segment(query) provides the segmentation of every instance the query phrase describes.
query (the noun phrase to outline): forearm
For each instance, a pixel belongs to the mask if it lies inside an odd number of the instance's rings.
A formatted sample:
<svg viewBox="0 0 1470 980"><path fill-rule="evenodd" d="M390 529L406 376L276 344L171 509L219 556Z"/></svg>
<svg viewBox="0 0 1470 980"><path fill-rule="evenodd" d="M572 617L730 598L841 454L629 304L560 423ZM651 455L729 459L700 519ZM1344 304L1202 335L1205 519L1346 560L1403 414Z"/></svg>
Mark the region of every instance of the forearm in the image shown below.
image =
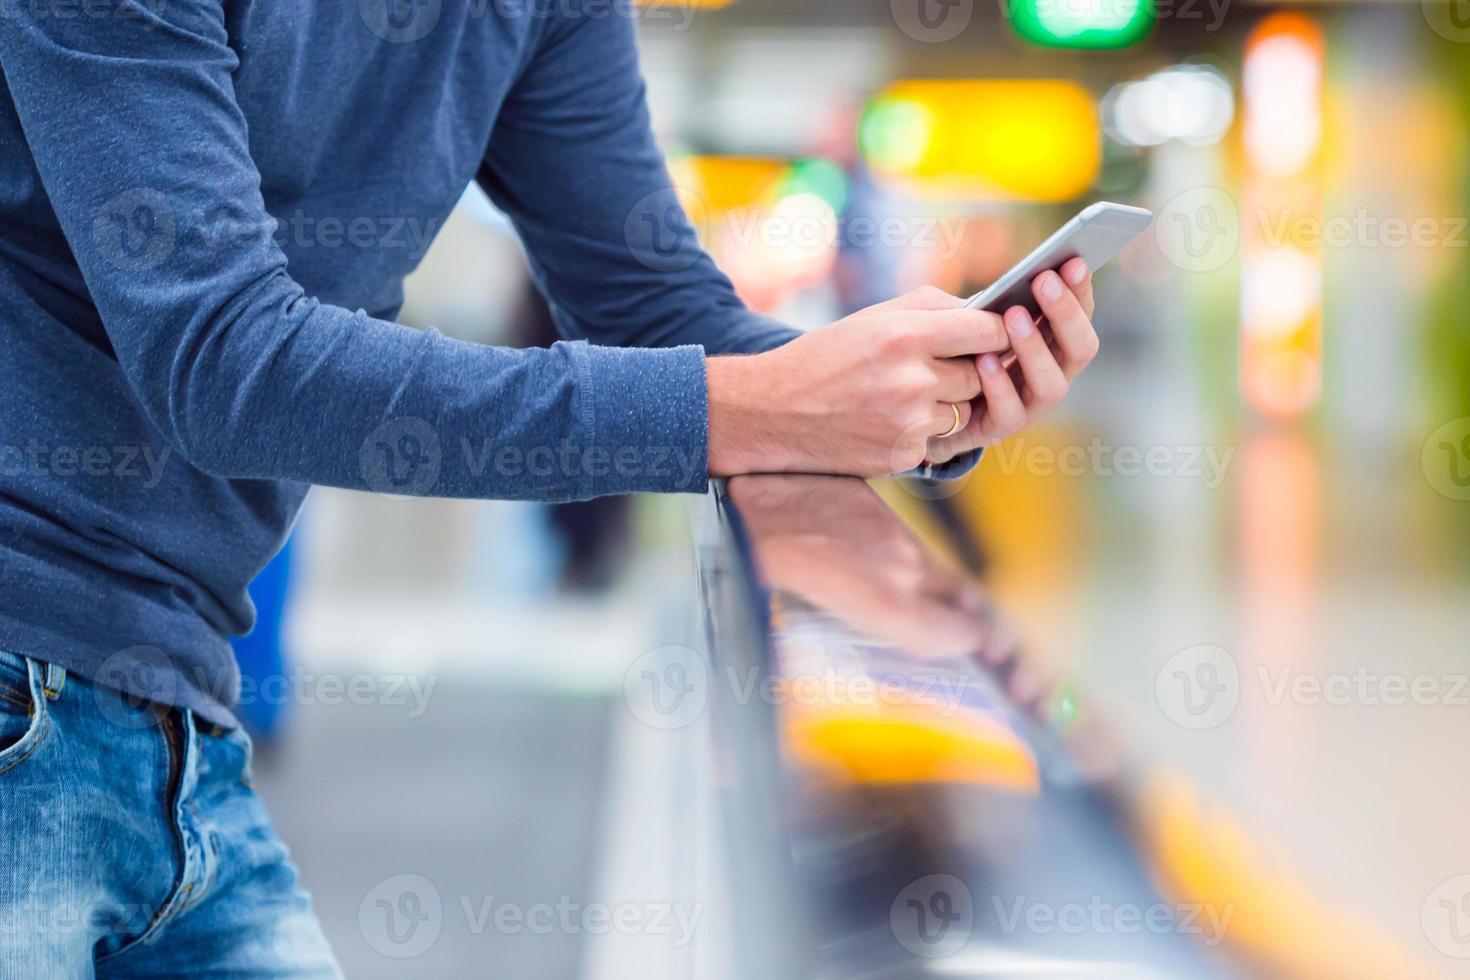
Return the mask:
<svg viewBox="0 0 1470 980"><path fill-rule="evenodd" d="M270 290L223 318L184 329L186 339L167 360L128 346L119 355L146 411L193 464L212 475L235 478L281 479L409 495L560 500L623 492L702 490L706 479L703 362L698 348L634 352L566 342L545 350L520 351L465 343L303 299L291 303Z"/></svg>

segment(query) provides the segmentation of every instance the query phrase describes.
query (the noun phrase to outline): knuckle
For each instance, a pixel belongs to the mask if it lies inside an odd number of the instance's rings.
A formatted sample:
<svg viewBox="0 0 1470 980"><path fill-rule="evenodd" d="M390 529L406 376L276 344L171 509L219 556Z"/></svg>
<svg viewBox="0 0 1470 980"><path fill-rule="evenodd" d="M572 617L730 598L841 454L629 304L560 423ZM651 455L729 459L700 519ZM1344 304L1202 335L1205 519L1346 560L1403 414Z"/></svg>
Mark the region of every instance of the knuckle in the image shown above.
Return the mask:
<svg viewBox="0 0 1470 980"><path fill-rule="evenodd" d="M904 472L916 468L924 462L927 449L927 443L905 443L896 448L892 456L892 469L896 472Z"/></svg>
<svg viewBox="0 0 1470 980"><path fill-rule="evenodd" d="M959 305L962 301L957 297L933 285L924 285L915 290L915 298L921 301L927 306L941 308Z"/></svg>
<svg viewBox="0 0 1470 980"><path fill-rule="evenodd" d="M911 322L904 319L893 324L886 332L882 340L882 345L887 351L900 355L904 355L918 347L919 329Z"/></svg>
<svg viewBox="0 0 1470 980"><path fill-rule="evenodd" d="M1063 401L1069 389L1069 383L1063 378L1059 377L1040 383L1035 393L1038 402L1043 406L1049 408L1055 407Z"/></svg>
<svg viewBox="0 0 1470 980"><path fill-rule="evenodd" d="M983 310L979 323L977 324L981 339L987 349L1002 349L1010 344L1001 315Z"/></svg>
<svg viewBox="0 0 1470 980"><path fill-rule="evenodd" d="M936 380L934 371L925 364L916 363L893 370L891 377L897 396L906 401L919 399L932 389Z"/></svg>

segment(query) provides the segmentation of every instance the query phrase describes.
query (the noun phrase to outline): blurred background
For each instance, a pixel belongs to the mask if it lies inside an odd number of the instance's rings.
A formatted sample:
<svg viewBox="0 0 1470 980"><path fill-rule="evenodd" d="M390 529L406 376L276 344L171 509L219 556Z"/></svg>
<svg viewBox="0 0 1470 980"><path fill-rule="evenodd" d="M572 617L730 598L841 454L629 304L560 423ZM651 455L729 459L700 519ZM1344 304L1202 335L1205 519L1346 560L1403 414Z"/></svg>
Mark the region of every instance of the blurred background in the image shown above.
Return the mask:
<svg viewBox="0 0 1470 980"><path fill-rule="evenodd" d="M1156 225L1097 278L1101 354L1054 417L993 450L948 503L994 594L1033 656L1097 703L1151 779L1160 811L1201 813L1266 876L1262 883L1327 933L1343 929L1399 951L1413 974L1470 976L1470 685L1470 327L1470 140L1470 6L1455 2L1248 4L1227 0L654 0L636 10L653 115L684 205L748 305L807 329L926 282L965 295L985 285L1089 201L1104 199L1152 208ZM316 489L287 554L257 585L263 627L240 647L247 672L276 680L246 691L243 710L261 734L257 781L296 857L348 976L573 976L592 972L582 935L486 926L485 903L603 902L613 812L634 789L622 684L630 662L670 638L669 610L692 600L684 501L647 497L570 506L403 500ZM484 343L532 345L556 339L509 227L473 186L411 280L404 320ZM404 875L432 882L444 926L410 958L375 933L362 911ZM1193 694L1226 693L1202 714Z"/></svg>

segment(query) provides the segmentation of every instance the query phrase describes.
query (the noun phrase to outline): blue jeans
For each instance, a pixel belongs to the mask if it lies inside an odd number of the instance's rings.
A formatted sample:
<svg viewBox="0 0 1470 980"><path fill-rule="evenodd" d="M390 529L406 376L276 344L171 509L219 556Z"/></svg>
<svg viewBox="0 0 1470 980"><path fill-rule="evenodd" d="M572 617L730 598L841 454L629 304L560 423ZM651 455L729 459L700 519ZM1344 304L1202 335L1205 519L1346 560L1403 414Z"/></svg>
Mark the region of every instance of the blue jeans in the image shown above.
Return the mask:
<svg viewBox="0 0 1470 980"><path fill-rule="evenodd" d="M243 731L220 729L186 711L138 702L50 665L0 651L0 978L185 977L225 975L236 978L337 977L341 975L292 864L250 782L250 743Z"/></svg>

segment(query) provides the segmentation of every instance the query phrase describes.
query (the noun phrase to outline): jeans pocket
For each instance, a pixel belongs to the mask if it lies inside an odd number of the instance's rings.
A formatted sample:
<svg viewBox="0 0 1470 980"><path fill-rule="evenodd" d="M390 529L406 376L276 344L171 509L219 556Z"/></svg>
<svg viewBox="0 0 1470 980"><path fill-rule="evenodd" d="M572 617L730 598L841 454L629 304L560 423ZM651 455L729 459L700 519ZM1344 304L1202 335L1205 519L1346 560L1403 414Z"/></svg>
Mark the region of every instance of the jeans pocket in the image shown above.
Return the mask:
<svg viewBox="0 0 1470 980"><path fill-rule="evenodd" d="M0 650L0 773L4 773L28 757L44 736L48 720L45 695L42 690L43 665L24 657Z"/></svg>

